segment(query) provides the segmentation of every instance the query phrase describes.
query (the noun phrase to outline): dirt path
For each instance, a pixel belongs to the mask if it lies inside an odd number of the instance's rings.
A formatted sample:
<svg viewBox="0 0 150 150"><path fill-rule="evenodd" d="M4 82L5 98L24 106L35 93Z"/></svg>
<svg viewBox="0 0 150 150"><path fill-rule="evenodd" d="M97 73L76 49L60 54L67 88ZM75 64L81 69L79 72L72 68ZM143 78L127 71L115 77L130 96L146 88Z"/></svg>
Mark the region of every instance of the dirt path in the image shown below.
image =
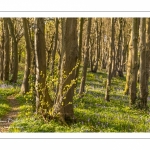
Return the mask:
<svg viewBox="0 0 150 150"><path fill-rule="evenodd" d="M19 105L17 101L13 96L9 96L8 98L7 96L7 99L11 108L11 109L8 114L3 117L2 119L1 117L0 124L0 132L8 132L10 124L15 120L19 111Z"/></svg>

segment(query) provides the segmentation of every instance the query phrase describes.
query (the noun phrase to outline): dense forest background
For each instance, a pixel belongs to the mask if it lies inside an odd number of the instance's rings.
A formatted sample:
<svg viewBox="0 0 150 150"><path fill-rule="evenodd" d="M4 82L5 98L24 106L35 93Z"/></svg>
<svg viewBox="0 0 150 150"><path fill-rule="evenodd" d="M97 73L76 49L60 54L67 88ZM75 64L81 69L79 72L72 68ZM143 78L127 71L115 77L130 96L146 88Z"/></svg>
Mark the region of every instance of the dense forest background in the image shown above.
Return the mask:
<svg viewBox="0 0 150 150"><path fill-rule="evenodd" d="M150 47L150 18L0 18L0 120L0 131L3 132L149 132L150 121L149 112L149 81Z"/></svg>

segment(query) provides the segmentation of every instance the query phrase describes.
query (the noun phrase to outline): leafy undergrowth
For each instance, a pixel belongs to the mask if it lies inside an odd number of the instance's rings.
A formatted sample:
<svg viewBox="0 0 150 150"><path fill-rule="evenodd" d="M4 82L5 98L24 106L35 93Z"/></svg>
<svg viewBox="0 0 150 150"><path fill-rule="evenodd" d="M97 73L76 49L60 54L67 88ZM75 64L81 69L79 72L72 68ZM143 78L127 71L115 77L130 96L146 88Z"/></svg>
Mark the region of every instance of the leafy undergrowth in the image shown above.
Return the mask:
<svg viewBox="0 0 150 150"><path fill-rule="evenodd" d="M0 118L7 114L10 110L11 109L9 105L7 100L7 96L17 93L19 90L18 88L15 88L11 85L9 85L5 83L0 83Z"/></svg>
<svg viewBox="0 0 150 150"><path fill-rule="evenodd" d="M12 124L9 132L150 132L150 116L149 111L143 111L138 109L128 108L128 96L124 96L123 93L125 82L125 77L121 78L117 77L112 79L112 84L111 91L110 102L105 102L104 99L106 80L106 73L96 73L96 74L88 72L87 80L86 85L86 91L83 98L79 98L77 93L79 89L76 89L76 93L74 97L74 108L75 118L76 118L75 122L67 126L62 125L61 123L56 120L52 120L46 123L43 119L33 113L32 101L33 101L32 97L29 94L24 97L19 95L16 97L21 104L20 109L21 111L19 115L17 120Z"/></svg>

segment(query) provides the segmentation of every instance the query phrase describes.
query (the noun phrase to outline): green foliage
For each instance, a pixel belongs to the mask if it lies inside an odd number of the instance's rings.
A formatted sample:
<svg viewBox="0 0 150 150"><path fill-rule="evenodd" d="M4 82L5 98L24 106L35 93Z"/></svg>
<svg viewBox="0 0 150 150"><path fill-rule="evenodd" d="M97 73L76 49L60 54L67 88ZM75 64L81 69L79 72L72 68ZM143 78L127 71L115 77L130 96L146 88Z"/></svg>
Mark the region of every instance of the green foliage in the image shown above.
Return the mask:
<svg viewBox="0 0 150 150"><path fill-rule="evenodd" d="M0 118L8 113L11 108L10 107L7 100L7 96L14 94L18 92L18 88L16 87L12 87L12 85L9 85L5 83L1 82L0 85Z"/></svg>
<svg viewBox="0 0 150 150"><path fill-rule="evenodd" d="M150 120L149 112L143 111L137 109L129 108L128 105L128 96L124 96L123 93L125 82L124 78L117 77L112 79L112 86L110 98L111 102L105 102L104 100L106 73L97 73L95 74L88 72L87 77L87 81L86 88L87 90L84 97L80 98L77 93L74 97L74 110L75 116L74 123L66 125L62 125L62 123L58 121L53 119L54 120L45 121L42 117L35 114L34 113L29 101L30 97L29 94L24 97L18 96L17 99L22 101L22 104L20 108L21 111L19 115L17 120L11 125L10 132L149 132Z"/></svg>
<svg viewBox="0 0 150 150"><path fill-rule="evenodd" d="M7 113L10 109L9 105L5 98L6 97L2 97L1 95L0 100L0 118L6 114L7 114Z"/></svg>

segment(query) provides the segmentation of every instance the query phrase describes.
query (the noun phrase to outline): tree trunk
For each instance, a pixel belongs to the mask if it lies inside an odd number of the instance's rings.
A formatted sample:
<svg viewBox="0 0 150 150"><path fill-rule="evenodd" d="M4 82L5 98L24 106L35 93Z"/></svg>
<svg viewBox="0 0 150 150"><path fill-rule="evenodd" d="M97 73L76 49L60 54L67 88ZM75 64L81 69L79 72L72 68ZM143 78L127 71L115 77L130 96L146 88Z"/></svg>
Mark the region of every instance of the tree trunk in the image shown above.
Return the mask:
<svg viewBox="0 0 150 150"><path fill-rule="evenodd" d="M130 94L129 93L129 85L130 79L131 65L132 57L131 53L132 45L132 37L133 39L132 35L133 37L132 32L131 30L131 35L129 44L128 49L128 53L127 62L127 66L126 77L126 81L124 93L126 95Z"/></svg>
<svg viewBox="0 0 150 150"><path fill-rule="evenodd" d="M22 18L23 22L24 34L26 46L26 54L25 65L25 69L23 81L21 88L21 93L24 93L29 92L29 77L30 73L31 61L31 50L32 52L30 38L29 34L29 30L27 20L26 18Z"/></svg>
<svg viewBox="0 0 150 150"><path fill-rule="evenodd" d="M54 107L54 115L56 116L58 115L60 120L64 122L65 124L65 121L72 121L73 117L74 119L73 103L74 89L76 81L75 80L75 75L76 65L78 53L77 31L77 19L75 18L69 18L65 19L67 20L63 19L63 23L62 30L63 28L62 39L62 43L61 62L60 80L59 83L59 89L56 101Z"/></svg>
<svg viewBox="0 0 150 150"><path fill-rule="evenodd" d="M3 80L3 74L4 70L2 69L4 69L3 65L4 59L4 28L2 23L2 30L1 41L0 54L0 80Z"/></svg>
<svg viewBox="0 0 150 150"><path fill-rule="evenodd" d="M136 90L137 84L137 79L138 63L138 44L139 28L139 22L138 24L139 20L138 22L139 19L137 18L133 18L132 21L132 34L131 38L132 36L131 40L132 40L130 45L131 57L131 63L130 78L130 84L129 82L130 88L130 98L129 105L131 106L135 104L136 99L136 95L137 89Z"/></svg>
<svg viewBox="0 0 150 150"><path fill-rule="evenodd" d="M59 21L57 17L55 20L55 39L54 48L52 52L52 60L51 69L51 73L54 77L54 70L55 62L55 58L57 47L57 45L58 41L57 43L58 39L58 33Z"/></svg>
<svg viewBox="0 0 150 150"><path fill-rule="evenodd" d="M85 91L85 84L87 71L89 56L89 43L90 39L91 25L91 20L93 19L89 18L88 19L87 31L86 42L86 47L84 55L84 61L82 73L82 77L80 87L79 94L82 95Z"/></svg>
<svg viewBox="0 0 150 150"><path fill-rule="evenodd" d="M108 67L107 78L106 91L105 96L105 100L109 102L110 100L110 91L111 85L112 71L112 53L114 50L114 39L115 35L114 31L115 25L115 18L111 18L111 33L112 31L111 36L111 48L109 48L109 57L108 64L107 69Z"/></svg>
<svg viewBox="0 0 150 150"><path fill-rule="evenodd" d="M3 79L5 81L9 81L9 67L10 57L9 50L10 52L9 45L9 33L7 21L4 17L3 22L4 20L4 60L3 67L4 65Z"/></svg>
<svg viewBox="0 0 150 150"><path fill-rule="evenodd" d="M52 106L52 100L51 100L49 95L48 90L46 83L46 58L45 41L45 26L44 19L42 18L35 18L35 26L36 24L35 31L35 52L36 70L36 80L35 84L36 94L36 113L40 113L41 114L45 117L46 117L50 114L48 114Z"/></svg>
<svg viewBox="0 0 150 150"><path fill-rule="evenodd" d="M146 57L147 59L146 54L146 18L141 18L140 21L140 70L139 68L140 74L139 82L140 96L140 101L141 101L140 105L141 109L143 109L147 108L147 101L148 91L146 90L147 88L147 83L148 85L146 78L147 78L146 75Z"/></svg>
<svg viewBox="0 0 150 150"><path fill-rule="evenodd" d="M122 48L123 43L123 18L119 18L119 34L118 45L117 58L116 63L117 61L116 65L118 74L119 77L123 77L123 70L121 64L121 57L123 57L122 54L123 49L122 51L123 47Z"/></svg>
<svg viewBox="0 0 150 150"><path fill-rule="evenodd" d="M81 61L82 56L81 58L82 53L81 55L82 49L82 40L83 32L84 18L80 18L80 26L79 24L80 27L79 32L78 45L79 49L78 54L78 62L77 66L78 64L76 71L76 78L78 78L80 66L82 59Z"/></svg>
<svg viewBox="0 0 150 150"><path fill-rule="evenodd" d="M111 71L112 77L115 77L116 75L117 70L116 61L117 61L116 58L116 52L115 39L116 41L115 36L116 32L116 28L115 25L116 27L115 23L116 25L116 20L118 19L114 18L113 19L111 32L112 32L111 38L113 38L111 41L112 53L111 51L112 55L111 58L112 56L112 66L111 64L112 68Z"/></svg>
<svg viewBox="0 0 150 150"><path fill-rule="evenodd" d="M99 25L98 20L95 20L95 25L96 35L95 39L96 37L96 47L95 60L93 71L95 74L97 72L98 68L98 64L100 57L100 48L101 34L102 21L100 18L100 32L99 29Z"/></svg>
<svg viewBox="0 0 150 150"><path fill-rule="evenodd" d="M147 36L147 41L146 54L146 91L144 91L148 94L147 95L149 94L148 89L149 75L150 59L150 18L148 18L148 23Z"/></svg>
<svg viewBox="0 0 150 150"><path fill-rule="evenodd" d="M18 48L17 44L18 44L15 36L13 23L12 22L10 18L7 18L8 28L9 26L9 31L11 35L13 42L12 46L14 46L12 48L14 56L13 63L13 71L12 69L13 74L11 79L10 82L16 83L17 82L18 68Z"/></svg>

